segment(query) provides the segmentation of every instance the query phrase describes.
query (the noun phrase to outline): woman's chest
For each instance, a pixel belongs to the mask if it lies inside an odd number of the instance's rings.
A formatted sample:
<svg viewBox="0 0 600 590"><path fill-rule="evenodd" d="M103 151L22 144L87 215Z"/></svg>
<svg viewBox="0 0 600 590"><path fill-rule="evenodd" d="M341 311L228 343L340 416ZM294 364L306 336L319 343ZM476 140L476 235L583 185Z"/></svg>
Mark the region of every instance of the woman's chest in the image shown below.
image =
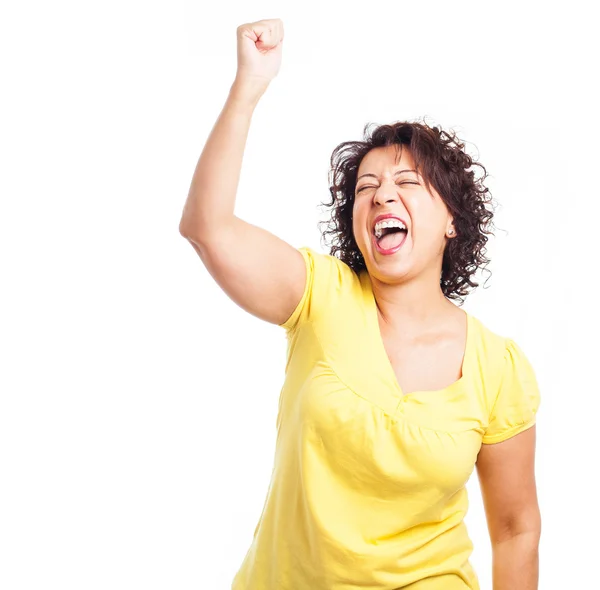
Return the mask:
<svg viewBox="0 0 600 590"><path fill-rule="evenodd" d="M339 386L376 407L391 419L409 420L425 428L450 432L461 432L475 429L483 433L487 415L484 400L484 386L478 366L477 352L472 345L468 355L465 340L448 338L440 347L430 343L412 349L408 345L398 348L394 341L384 342L385 334L378 338L364 315L354 313L351 321L342 321L333 315L327 318L315 329L307 332L308 347L313 349L311 361L303 366L299 378L308 396L327 404L327 388Z"/></svg>
<svg viewBox="0 0 600 590"><path fill-rule="evenodd" d="M326 468L338 471L342 477L358 478L375 486L391 480L402 486L420 486L424 481L438 483L446 489L457 489L468 479L474 467L487 419L482 382L473 370L477 365L477 355L472 351L468 373L457 379L456 366L460 367L460 343L456 344L450 354L441 355L450 360L445 363L422 350L413 352L420 360L417 372L410 369L412 353L396 355L392 344L388 358L385 342L373 329L373 318L358 307L332 311L297 336L286 379L281 395L278 423L280 440L284 448L294 449L293 456L299 451L302 460L326 463ZM400 384L404 385L409 393L403 394Z"/></svg>
<svg viewBox="0 0 600 590"><path fill-rule="evenodd" d="M394 492L417 493L424 483L446 491L459 490L466 482L472 473L481 443L480 421L462 393L455 392L447 400L408 396L400 398L381 380L371 377L370 389L366 388L368 377L360 390L354 382L346 383L327 362L316 362L298 389L284 388L285 404L282 410L280 436L282 446L302 461L302 469L315 473L334 473L338 481L353 482L364 490L376 490L376 495Z"/></svg>

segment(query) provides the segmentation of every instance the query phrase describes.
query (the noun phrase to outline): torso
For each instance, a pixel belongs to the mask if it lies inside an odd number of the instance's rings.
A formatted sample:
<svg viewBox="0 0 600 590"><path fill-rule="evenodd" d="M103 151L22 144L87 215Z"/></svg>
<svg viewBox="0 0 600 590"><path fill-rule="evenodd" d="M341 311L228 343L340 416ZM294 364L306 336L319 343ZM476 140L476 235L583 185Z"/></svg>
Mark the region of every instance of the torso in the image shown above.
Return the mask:
<svg viewBox="0 0 600 590"><path fill-rule="evenodd" d="M466 319L464 311L457 308L457 313L453 313L444 324L430 333L417 335L392 333L378 312L379 327L383 344L401 390L405 394L417 391L437 391L445 388L461 378L467 338Z"/></svg>

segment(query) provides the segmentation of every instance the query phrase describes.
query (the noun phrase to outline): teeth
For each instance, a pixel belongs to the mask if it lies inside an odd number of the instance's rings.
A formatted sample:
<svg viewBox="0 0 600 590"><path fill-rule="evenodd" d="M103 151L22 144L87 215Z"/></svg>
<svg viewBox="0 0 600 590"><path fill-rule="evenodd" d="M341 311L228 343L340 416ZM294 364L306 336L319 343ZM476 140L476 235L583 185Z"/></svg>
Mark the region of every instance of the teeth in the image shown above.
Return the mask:
<svg viewBox="0 0 600 590"><path fill-rule="evenodd" d="M398 227L405 230L407 229L405 225L398 219L387 219L381 221L376 224L374 229L375 233L375 236L378 240L382 234L382 230L385 228L394 227Z"/></svg>

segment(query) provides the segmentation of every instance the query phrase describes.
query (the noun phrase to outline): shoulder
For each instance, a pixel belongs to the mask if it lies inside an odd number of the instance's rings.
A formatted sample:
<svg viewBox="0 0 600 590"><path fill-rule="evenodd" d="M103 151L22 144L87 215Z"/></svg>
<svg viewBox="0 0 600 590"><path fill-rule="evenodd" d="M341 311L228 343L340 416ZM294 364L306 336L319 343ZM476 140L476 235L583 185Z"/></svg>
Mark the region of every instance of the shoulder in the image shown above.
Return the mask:
<svg viewBox="0 0 600 590"><path fill-rule="evenodd" d="M348 264L337 257L327 253L320 252L313 248L308 246L303 246L298 249L303 256L309 269L314 276L315 280L328 281L341 285L345 282L352 281L356 275L352 268Z"/></svg>
<svg viewBox="0 0 600 590"><path fill-rule="evenodd" d="M473 324L475 327L475 345L479 359L479 364L486 367L488 373L494 370L498 370L503 361L509 339L505 336L491 329L477 317L471 315Z"/></svg>
<svg viewBox="0 0 600 590"><path fill-rule="evenodd" d="M475 327L474 345L476 358L476 363L480 377L481 385L485 392L489 404L493 404L503 382L512 374L529 372L530 368L529 362L524 352L513 338L492 329L477 318L473 318L473 323Z"/></svg>
<svg viewBox="0 0 600 590"><path fill-rule="evenodd" d="M512 337L500 333L491 329L480 320L474 317L474 321L477 326L478 346L480 353L484 358L487 366L491 369L496 369L501 372L506 370L511 365L516 365L520 363L528 363L527 356L523 350Z"/></svg>
<svg viewBox="0 0 600 590"><path fill-rule="evenodd" d="M306 277L304 293L296 308L289 319L282 326L290 330L304 323L311 323L338 308L357 294L360 288L360 283L357 273L346 263L337 257L327 253L320 252L310 246L303 246L298 248L304 259L306 267Z"/></svg>

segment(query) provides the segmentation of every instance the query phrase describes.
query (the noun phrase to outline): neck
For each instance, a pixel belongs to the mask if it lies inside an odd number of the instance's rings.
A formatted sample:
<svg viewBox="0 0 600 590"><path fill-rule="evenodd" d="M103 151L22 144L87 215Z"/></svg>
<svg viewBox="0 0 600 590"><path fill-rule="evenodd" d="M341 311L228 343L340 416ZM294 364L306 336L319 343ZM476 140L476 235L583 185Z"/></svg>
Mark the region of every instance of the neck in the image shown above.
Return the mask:
<svg viewBox="0 0 600 590"><path fill-rule="evenodd" d="M402 331L407 332L414 331L419 332L424 328L436 326L442 322L448 320L449 316L456 313L458 307L445 297L439 283L433 275L422 274L418 277L399 283L385 283L371 276L371 281L376 304L382 319L392 330L402 327Z"/></svg>

